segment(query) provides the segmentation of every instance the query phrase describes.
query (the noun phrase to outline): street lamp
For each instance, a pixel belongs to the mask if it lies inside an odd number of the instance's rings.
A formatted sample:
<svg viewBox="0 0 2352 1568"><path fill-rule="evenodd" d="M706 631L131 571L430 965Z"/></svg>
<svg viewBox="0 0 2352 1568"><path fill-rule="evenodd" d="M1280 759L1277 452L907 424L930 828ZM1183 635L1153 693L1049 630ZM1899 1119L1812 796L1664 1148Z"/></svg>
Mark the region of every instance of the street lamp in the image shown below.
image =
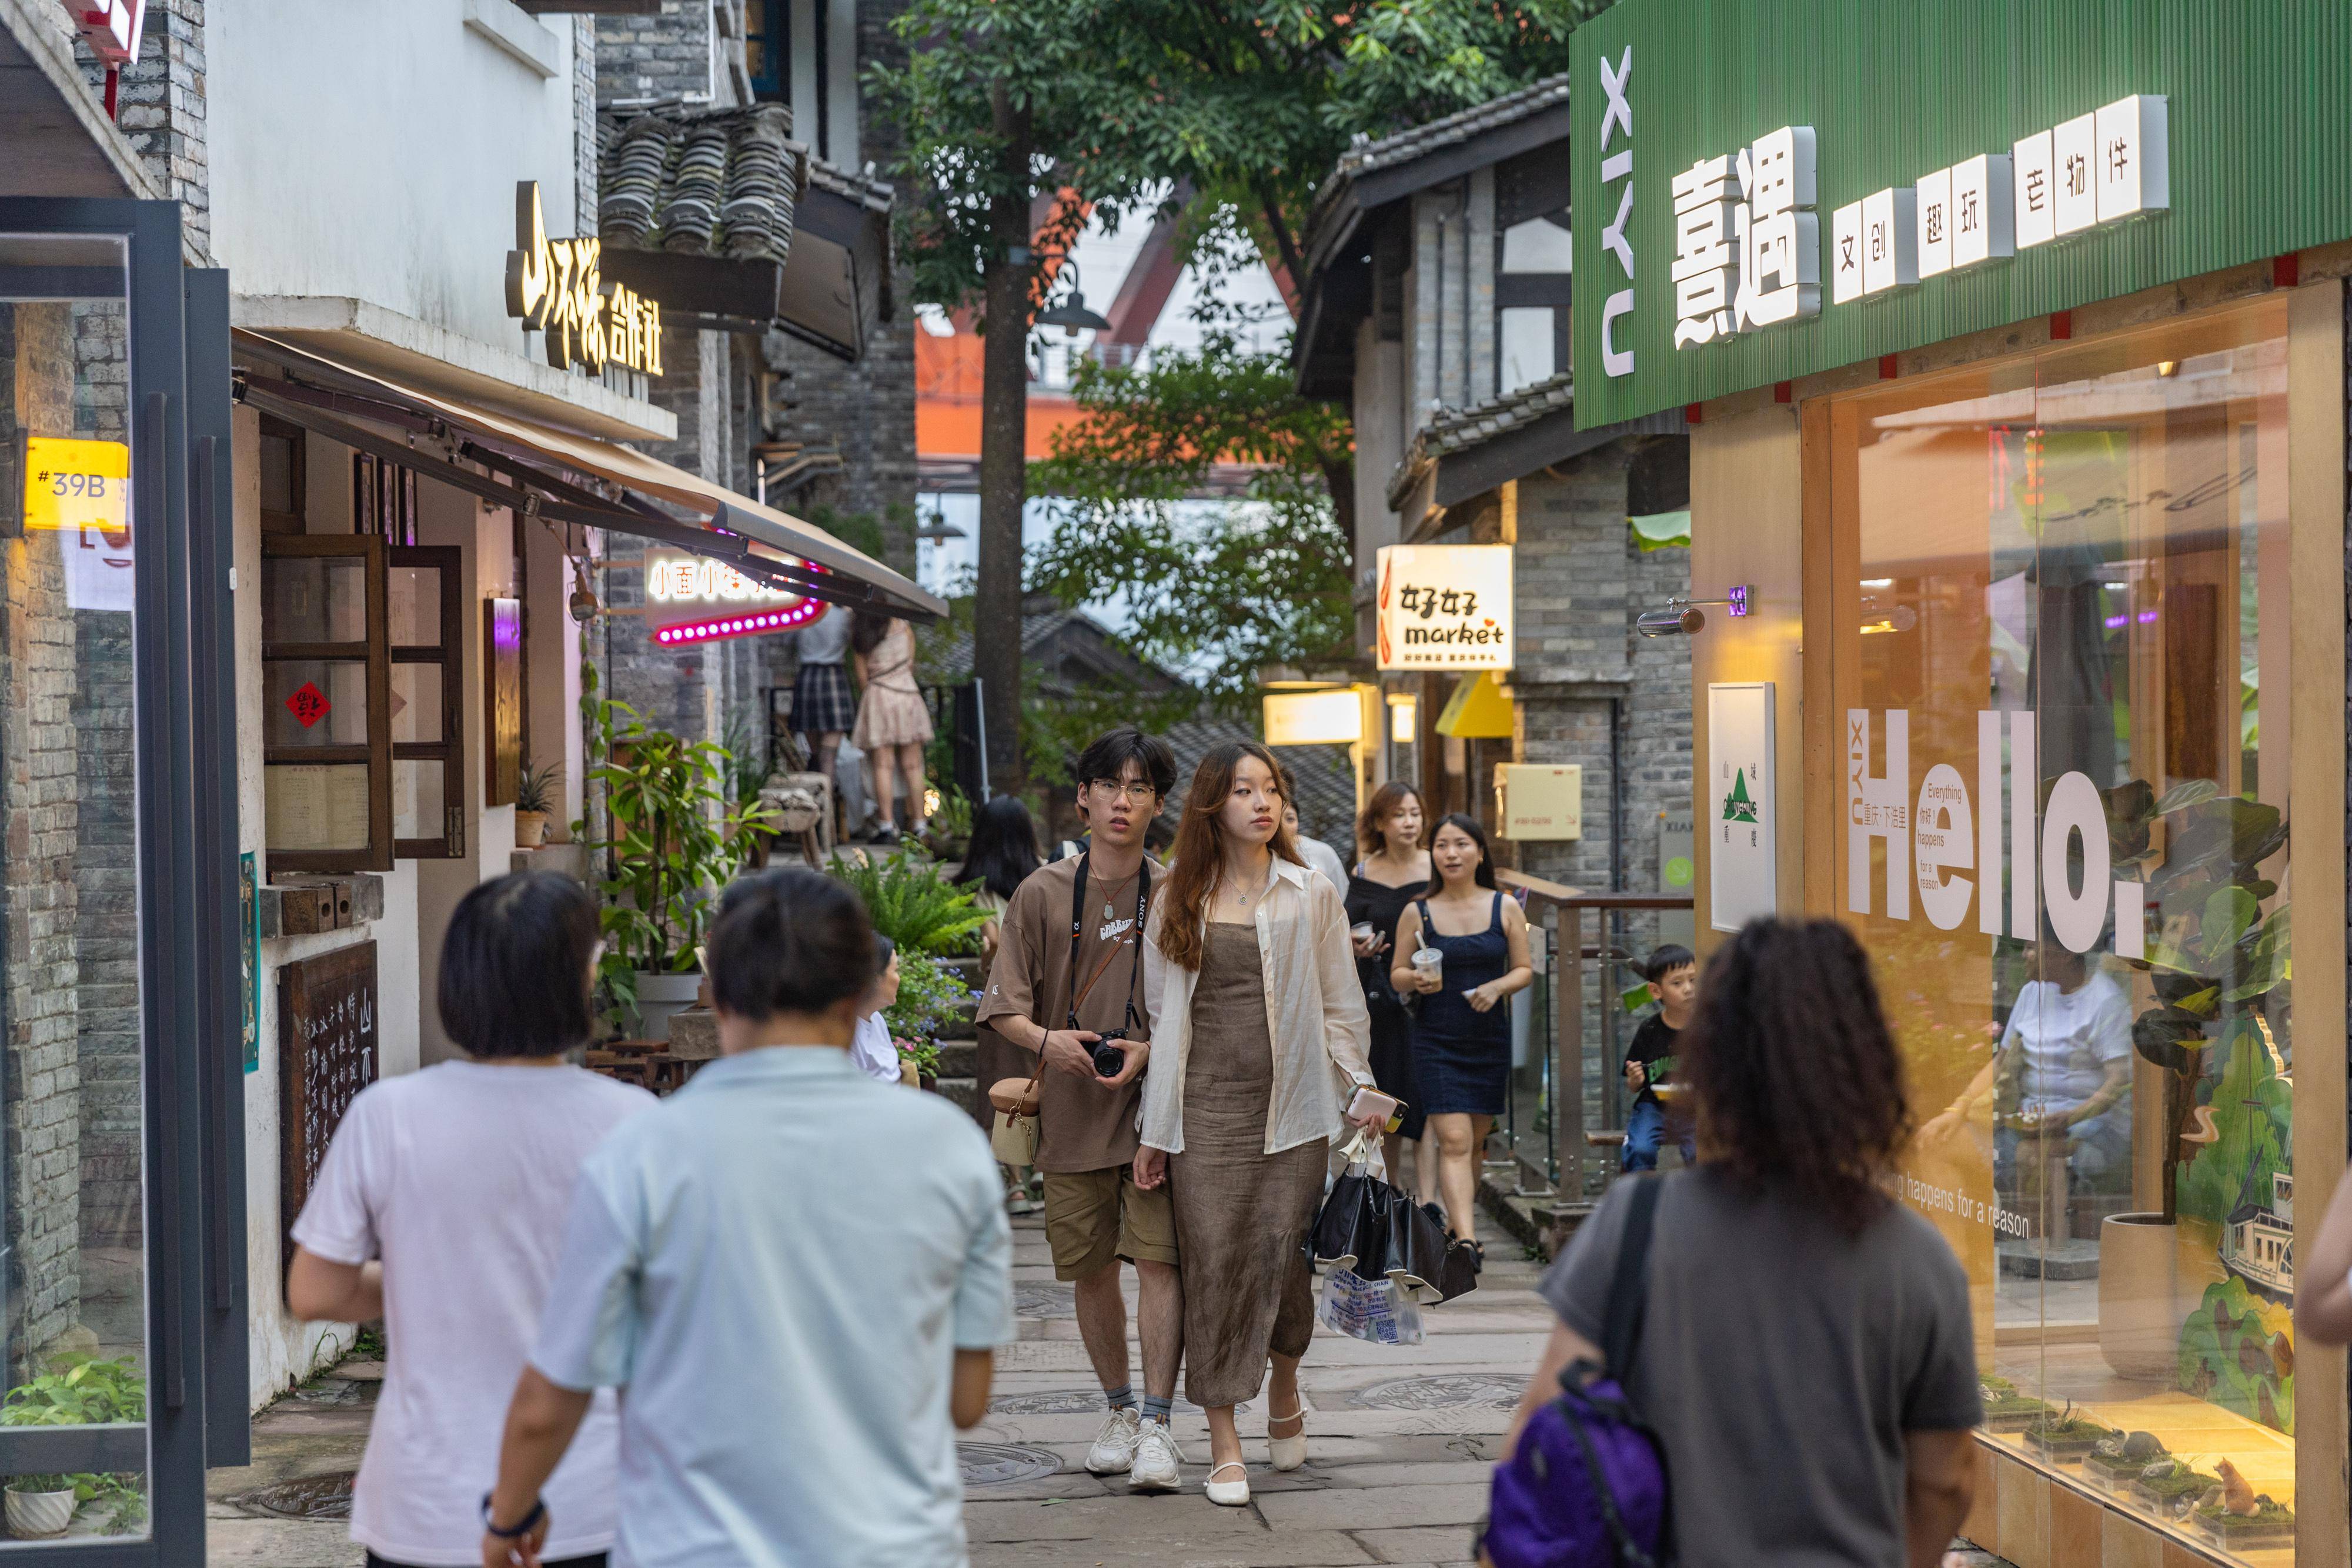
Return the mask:
<svg viewBox="0 0 2352 1568"><path fill-rule="evenodd" d="M1070 277L1070 290L1063 299L1039 313L1035 319L1037 326L1062 326L1067 338L1075 338L1082 328L1105 332L1112 326L1108 319L1087 307L1083 292L1077 287L1078 264L1066 256L1062 267Z"/></svg>

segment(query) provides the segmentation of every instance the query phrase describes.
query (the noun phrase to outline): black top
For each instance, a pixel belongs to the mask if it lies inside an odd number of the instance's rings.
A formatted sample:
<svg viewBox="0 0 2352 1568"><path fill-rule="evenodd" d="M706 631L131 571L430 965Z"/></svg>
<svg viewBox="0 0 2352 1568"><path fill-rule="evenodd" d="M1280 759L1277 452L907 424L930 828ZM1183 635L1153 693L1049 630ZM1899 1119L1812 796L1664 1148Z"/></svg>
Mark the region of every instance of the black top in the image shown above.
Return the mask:
<svg viewBox="0 0 2352 1568"><path fill-rule="evenodd" d="M1654 1014L1638 1027L1627 1049L1625 1059L1627 1062L1643 1062L1652 1085L1671 1074L1660 1074L1654 1065L1659 1060L1677 1056L1679 1031L1664 1023L1662 1014ZM1656 1096L1646 1084L1637 1100L1655 1101Z"/></svg>
<svg viewBox="0 0 2352 1568"><path fill-rule="evenodd" d="M1360 863L1350 877L1345 894L1345 908L1350 925L1369 922L1390 946L1378 958L1357 957L1360 982L1368 998L1393 993L1388 976L1394 956L1393 945L1402 912L1428 889L1427 880L1392 887L1367 878Z"/></svg>

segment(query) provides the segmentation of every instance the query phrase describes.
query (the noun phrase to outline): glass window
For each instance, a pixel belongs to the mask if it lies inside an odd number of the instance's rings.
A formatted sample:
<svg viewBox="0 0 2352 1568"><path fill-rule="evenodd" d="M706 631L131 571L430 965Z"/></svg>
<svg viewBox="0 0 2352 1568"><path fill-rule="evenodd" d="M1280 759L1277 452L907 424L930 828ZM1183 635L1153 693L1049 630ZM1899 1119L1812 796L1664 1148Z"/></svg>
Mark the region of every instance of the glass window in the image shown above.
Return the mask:
<svg viewBox="0 0 2352 1568"><path fill-rule="evenodd" d="M2000 1442L2197 1542L2254 1562L2290 1562L2294 1490L2287 753L2285 307L2271 302L1843 400L1832 406L1833 681L1846 777L1832 833L1838 901L1874 952L1923 1127L1907 1158L1904 1196L1938 1225L1970 1272L1990 1427ZM2254 1511L2226 1512L2216 1492L2232 1493Z"/></svg>
<svg viewBox="0 0 2352 1568"><path fill-rule="evenodd" d="M131 489L134 442L124 246L114 238L0 235L0 925L10 934L1 977L0 1242L8 1262L0 1333L7 1391L0 1396L0 1481L7 1486L9 1530L0 1554L41 1546L27 1531L78 1544L149 1534L148 1343L142 993L137 914L140 900Z"/></svg>

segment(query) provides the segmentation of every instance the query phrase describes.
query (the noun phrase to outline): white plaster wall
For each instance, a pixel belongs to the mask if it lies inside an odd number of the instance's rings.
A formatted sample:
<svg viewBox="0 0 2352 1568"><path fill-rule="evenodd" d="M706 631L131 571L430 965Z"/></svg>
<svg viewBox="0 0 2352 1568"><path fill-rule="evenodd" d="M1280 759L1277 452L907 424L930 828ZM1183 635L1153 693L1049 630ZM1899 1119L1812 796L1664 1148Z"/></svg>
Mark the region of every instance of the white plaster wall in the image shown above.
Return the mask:
<svg viewBox="0 0 2352 1568"><path fill-rule="evenodd" d="M504 256L513 246L516 182L538 179L551 238L576 234L571 27L545 26L509 8L508 23L544 31L559 69L546 79L465 24L466 0L406 0L372 6L304 0L217 0L205 13L214 253L241 295L352 296L509 350L524 340L503 306Z"/></svg>

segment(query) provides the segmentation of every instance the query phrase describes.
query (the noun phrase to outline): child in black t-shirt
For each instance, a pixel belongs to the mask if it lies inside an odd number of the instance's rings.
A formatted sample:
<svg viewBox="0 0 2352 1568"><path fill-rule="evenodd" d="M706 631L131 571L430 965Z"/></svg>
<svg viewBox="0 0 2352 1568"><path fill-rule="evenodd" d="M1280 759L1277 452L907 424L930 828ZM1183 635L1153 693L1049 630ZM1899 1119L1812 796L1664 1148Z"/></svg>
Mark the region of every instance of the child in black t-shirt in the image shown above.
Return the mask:
<svg viewBox="0 0 2352 1568"><path fill-rule="evenodd" d="M1696 993L1697 971L1696 956L1686 947L1668 943L1654 950L1643 971L1660 1010L1640 1025L1628 1047L1623 1067L1626 1087L1635 1097L1626 1118L1626 1134L1620 1167L1626 1172L1656 1169L1658 1151L1668 1130L1669 1113L1654 1088L1656 1083L1670 1082L1679 1033L1691 1016ZM1672 1117L1685 1166L1696 1162L1695 1139L1687 1110Z"/></svg>

